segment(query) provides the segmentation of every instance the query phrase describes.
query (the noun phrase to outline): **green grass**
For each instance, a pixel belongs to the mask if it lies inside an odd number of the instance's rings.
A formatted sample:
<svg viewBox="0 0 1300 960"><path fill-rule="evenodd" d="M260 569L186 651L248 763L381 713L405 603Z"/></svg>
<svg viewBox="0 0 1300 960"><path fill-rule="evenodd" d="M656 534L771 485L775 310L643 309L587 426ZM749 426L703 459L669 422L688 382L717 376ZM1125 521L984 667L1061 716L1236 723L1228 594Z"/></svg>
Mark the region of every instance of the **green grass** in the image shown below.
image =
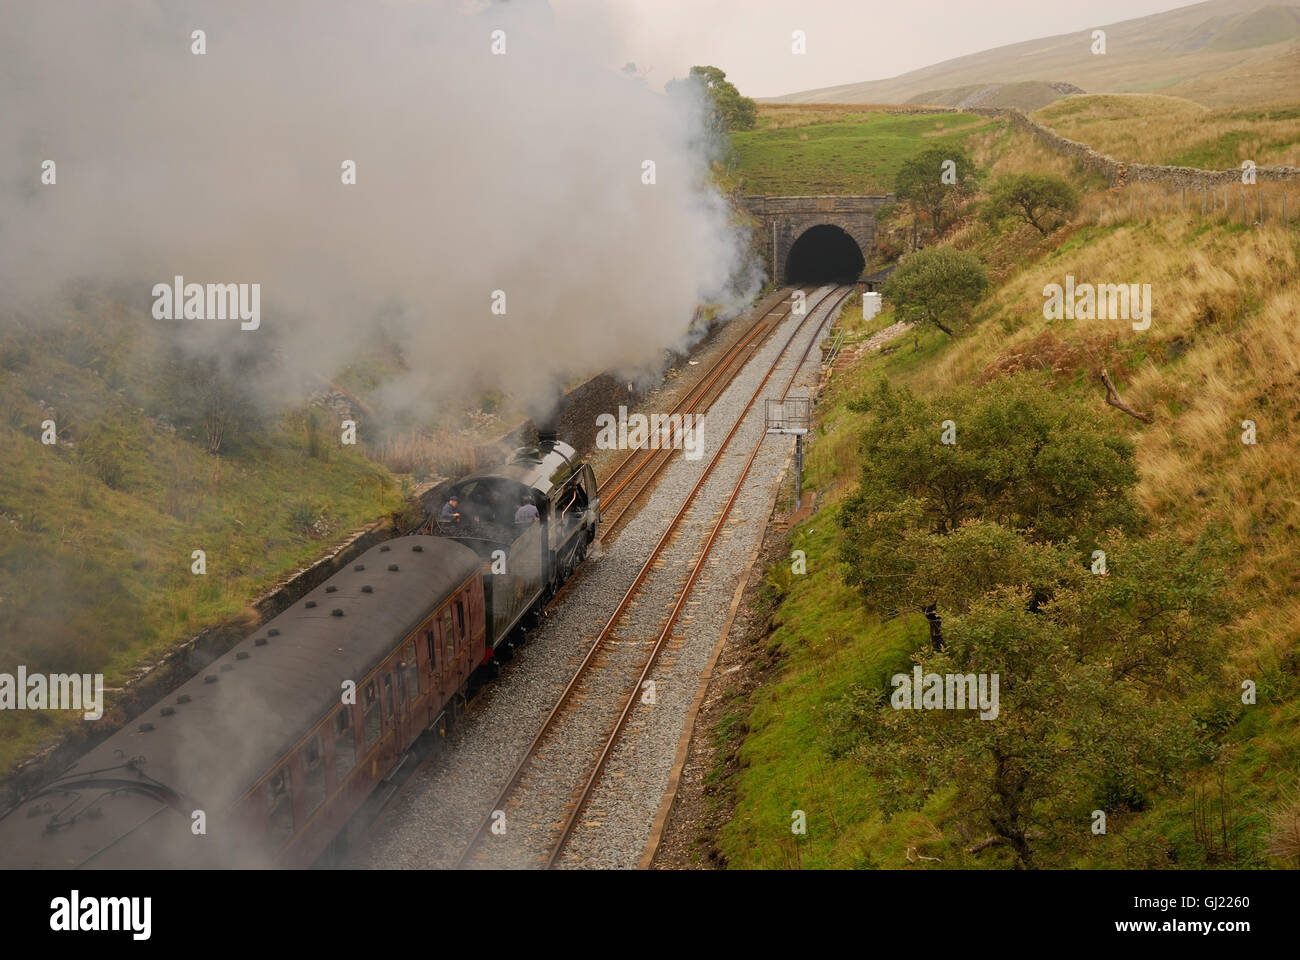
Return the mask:
<svg viewBox="0 0 1300 960"><path fill-rule="evenodd" d="M724 828L719 844L732 868L778 868L870 865L881 856L875 787L852 759L833 760L824 754L818 710L857 684L884 684L893 673L910 669L908 655L927 630L923 618L904 618L882 626L873 620L833 573L834 539L832 521L824 513L796 530L791 547L807 552L809 575L790 577L777 628L769 640L770 652L781 659L780 681L763 686L755 696L740 757L743 768L733 819ZM792 813L802 809L809 823L805 836L792 834Z"/></svg>
<svg viewBox="0 0 1300 960"><path fill-rule="evenodd" d="M1149 808L1111 817L1108 836L1071 854L1071 867L1300 867L1300 856L1269 853L1270 819L1300 810L1294 798L1300 781L1300 651L1295 647L1300 515L1294 506L1296 409L1290 340L1296 296L1294 260L1300 247L1276 228L1267 234L1212 218L1192 223L1154 217L1143 220L1076 226L1045 240L1008 235L967 237L999 276L969 330L955 341L933 329L907 333L887 355L871 355L835 375L815 411L815 435L807 450L805 488L818 491L818 511L792 532L791 548L807 552L808 574L795 577L785 560L768 570L769 587L779 594L768 644L776 667L754 694L743 717L730 710L723 740L746 728L738 771L723 784L736 805L717 843L733 868L905 868L910 851L939 861L914 861L922 868L1007 867L1013 860L997 845L970 855L943 793L935 794L924 809L885 821L879 811L879 787L853 759L834 754L821 718L853 686L871 686L908 664L908 654L926 642L925 625L918 617L880 624L842 581L836 560L834 519L840 498L857 483L863 466L856 446L863 416L847 409L848 400L883 378L923 394L972 379L996 360L1025 351L1046 332L1069 344L1096 343L1105 331L1086 325L1046 328L1036 307L1043 283L1067 272L1127 271L1159 283L1168 303L1158 336L1118 339L1112 371L1126 370L1125 396L1135 407L1157 411L1157 426L1130 425L1138 442L1142 497L1151 512L1192 538L1211 521L1233 525L1246 548L1235 589L1249 609L1231 629L1229 675L1256 679L1260 702L1225 722L1217 766L1186 769L1185 779L1151 791ZM1057 389L1096 405L1099 417L1119 418L1101 399L1089 352L1082 367L1063 366ZM1243 457L1235 432L1240 409L1266 411L1276 430L1255 457ZM813 192L831 192L834 172L824 165L806 176ZM1216 824L1216 837L1199 836L1193 826L1199 808ZM791 834L791 814L799 809L808 816L808 835ZM1265 112L1268 123L1293 119L1289 111ZM806 132L814 144L815 124L779 132ZM1271 345L1242 356L1240 351L1257 342ZM1067 100L1053 109L1079 109Z"/></svg>
<svg viewBox="0 0 1300 960"><path fill-rule="evenodd" d="M1034 118L1067 137L1083 142L1120 160L1220 170L1239 168L1242 160L1253 160L1258 166L1295 165L1300 144L1300 108L1284 104L1273 108L1229 108L1209 110L1192 101L1163 95L1139 95L1137 91L1125 94L1075 95L1033 112Z"/></svg>
<svg viewBox="0 0 1300 960"><path fill-rule="evenodd" d="M972 132L987 125L988 121L975 115L945 114L848 113L833 122L785 127L768 126L732 135L738 183L748 195L832 195L883 194L892 192L895 174L906 159L928 145L952 143L961 145Z"/></svg>
<svg viewBox="0 0 1300 960"><path fill-rule="evenodd" d="M1218 136L1203 141L1170 156L1169 165L1218 170L1239 167L1239 157L1245 152L1263 155L1276 150L1295 150L1297 140L1289 136L1273 138L1260 137L1257 131L1244 128L1227 131Z"/></svg>

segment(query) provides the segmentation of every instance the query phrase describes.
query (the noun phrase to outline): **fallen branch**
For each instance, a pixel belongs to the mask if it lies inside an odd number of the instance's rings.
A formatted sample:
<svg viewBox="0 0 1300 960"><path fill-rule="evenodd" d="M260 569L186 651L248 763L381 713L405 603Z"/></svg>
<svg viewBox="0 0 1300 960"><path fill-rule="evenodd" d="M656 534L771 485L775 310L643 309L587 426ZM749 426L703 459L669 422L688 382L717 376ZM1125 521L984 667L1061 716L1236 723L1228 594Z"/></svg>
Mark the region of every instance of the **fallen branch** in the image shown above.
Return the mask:
<svg viewBox="0 0 1300 960"><path fill-rule="evenodd" d="M915 863L918 861L942 862L942 859L937 857L929 857L918 854L914 855L915 847L909 846L906 853L906 858L909 863Z"/></svg>
<svg viewBox="0 0 1300 960"><path fill-rule="evenodd" d="M1123 401L1104 367L1102 367L1100 376L1107 392L1106 402L1130 416L1142 422L1150 424L1154 422L1154 418L1151 414L1139 412L1130 407Z"/></svg>
<svg viewBox="0 0 1300 960"><path fill-rule="evenodd" d="M991 846L1008 842L1006 837L998 835L992 835L984 840L966 849L966 854L971 854L979 852ZM1024 839L1029 840L1039 839L1044 835L1042 831L1038 830L1026 830Z"/></svg>

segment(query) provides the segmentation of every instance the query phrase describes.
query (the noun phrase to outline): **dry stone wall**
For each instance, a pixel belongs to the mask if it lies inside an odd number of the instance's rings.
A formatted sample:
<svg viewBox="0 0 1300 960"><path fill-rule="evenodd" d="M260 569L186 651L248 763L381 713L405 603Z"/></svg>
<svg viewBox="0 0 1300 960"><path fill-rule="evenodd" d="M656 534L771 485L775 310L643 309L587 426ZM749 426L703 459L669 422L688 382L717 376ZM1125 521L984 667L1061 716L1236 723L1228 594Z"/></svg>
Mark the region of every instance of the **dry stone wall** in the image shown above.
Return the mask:
<svg viewBox="0 0 1300 960"><path fill-rule="evenodd" d="M973 109L965 112L1004 119L1034 135L1049 148L1076 161L1085 169L1103 174L1113 186L1121 186L1128 182L1155 182L1177 187L1212 187L1241 182L1241 169L1213 171L1187 167L1124 162L1096 150L1086 144L1067 138L1029 117L1020 110L1003 108L987 109ZM1255 173L1256 181L1300 181L1300 167L1279 166L1275 167L1257 167Z"/></svg>

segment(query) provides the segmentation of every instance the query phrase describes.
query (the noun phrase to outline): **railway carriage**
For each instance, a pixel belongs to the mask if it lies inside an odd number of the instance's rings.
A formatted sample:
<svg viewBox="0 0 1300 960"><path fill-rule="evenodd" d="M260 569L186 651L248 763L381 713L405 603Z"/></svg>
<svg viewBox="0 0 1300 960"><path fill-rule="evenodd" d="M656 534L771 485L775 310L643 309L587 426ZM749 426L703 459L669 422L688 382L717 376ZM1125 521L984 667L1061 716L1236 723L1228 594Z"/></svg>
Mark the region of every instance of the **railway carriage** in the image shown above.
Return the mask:
<svg viewBox="0 0 1300 960"><path fill-rule="evenodd" d="M502 469L468 476L454 487L478 514L473 525L397 538L373 547L82 757L72 766L0 818L0 866L9 868L305 866L338 859L368 807L384 802L398 775L423 744L437 740L461 712L475 676L495 668L494 654L524 618L539 611L584 557L600 520L594 473L567 444L548 439L537 449L522 450ZM527 502L537 509L537 517L516 525L513 512Z"/></svg>
<svg viewBox="0 0 1300 960"><path fill-rule="evenodd" d="M480 562L473 550L445 538L414 536L394 539L369 550L108 739L0 821L0 863L7 867L305 866L314 863L340 836L380 784L390 779L423 734L438 734L460 708L469 676L481 662L488 645Z"/></svg>

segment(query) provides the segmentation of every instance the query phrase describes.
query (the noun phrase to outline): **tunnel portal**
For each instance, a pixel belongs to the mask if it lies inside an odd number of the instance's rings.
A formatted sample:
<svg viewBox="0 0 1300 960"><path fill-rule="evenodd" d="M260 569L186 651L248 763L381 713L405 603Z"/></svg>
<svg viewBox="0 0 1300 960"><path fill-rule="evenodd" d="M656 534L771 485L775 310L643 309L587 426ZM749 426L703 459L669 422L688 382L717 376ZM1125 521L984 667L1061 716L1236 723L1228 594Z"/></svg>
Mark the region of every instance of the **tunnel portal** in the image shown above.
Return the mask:
<svg viewBox="0 0 1300 960"><path fill-rule="evenodd" d="M864 259L869 256L875 239L875 212L895 199L892 195L798 196L750 196L744 197L744 208L756 225L754 242L764 259L770 277L779 287L794 282L806 283L829 279L855 279L860 276Z"/></svg>
<svg viewBox="0 0 1300 960"><path fill-rule="evenodd" d="M825 224L812 227L800 235L790 249L785 266L785 277L789 283L851 282L859 278L865 266L864 256L856 241L840 227Z"/></svg>

